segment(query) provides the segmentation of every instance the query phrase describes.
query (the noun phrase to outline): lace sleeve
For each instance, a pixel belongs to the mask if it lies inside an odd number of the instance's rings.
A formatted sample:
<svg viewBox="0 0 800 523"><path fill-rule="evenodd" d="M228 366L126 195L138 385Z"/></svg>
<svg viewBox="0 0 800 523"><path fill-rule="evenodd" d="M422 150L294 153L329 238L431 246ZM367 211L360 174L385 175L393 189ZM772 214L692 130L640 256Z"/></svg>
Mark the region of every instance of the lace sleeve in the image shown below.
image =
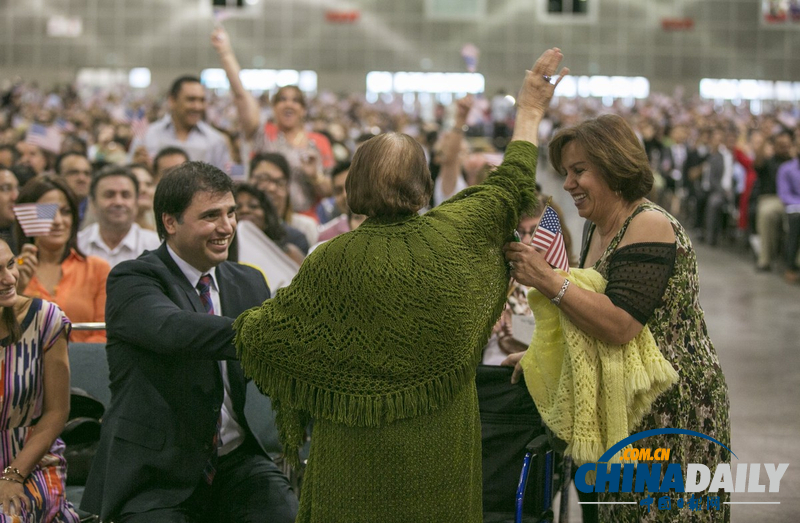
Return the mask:
<svg viewBox="0 0 800 523"><path fill-rule="evenodd" d="M661 304L664 292L673 273L676 251L676 243L636 243L617 249L609 259L608 272L608 282L605 292L614 305L626 311L642 324L646 324L657 307Z"/></svg>

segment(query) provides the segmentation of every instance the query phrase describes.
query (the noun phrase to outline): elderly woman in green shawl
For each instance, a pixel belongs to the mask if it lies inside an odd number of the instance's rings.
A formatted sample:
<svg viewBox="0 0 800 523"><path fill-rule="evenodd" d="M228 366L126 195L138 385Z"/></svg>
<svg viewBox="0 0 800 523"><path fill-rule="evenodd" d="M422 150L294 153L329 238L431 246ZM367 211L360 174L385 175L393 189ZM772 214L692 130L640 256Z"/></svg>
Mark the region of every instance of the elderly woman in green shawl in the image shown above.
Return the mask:
<svg viewBox="0 0 800 523"><path fill-rule="evenodd" d="M407 135L389 133L372 138L357 150L347 181L348 207L369 217L358 229L320 245L306 260L291 285L258 308L246 312L236 321L238 351L244 370L274 402L280 436L290 462L296 458L308 420L316 420L297 522L482 522L480 425L474 375L483 349L505 302L509 276L501 247L510 239L522 213L531 213L536 205L535 178L538 127L556 87L551 81L563 56L559 49L549 49L528 70L518 98L518 114L513 138L502 164L480 185L469 188L422 216L416 212L428 202L433 187L422 148Z"/></svg>

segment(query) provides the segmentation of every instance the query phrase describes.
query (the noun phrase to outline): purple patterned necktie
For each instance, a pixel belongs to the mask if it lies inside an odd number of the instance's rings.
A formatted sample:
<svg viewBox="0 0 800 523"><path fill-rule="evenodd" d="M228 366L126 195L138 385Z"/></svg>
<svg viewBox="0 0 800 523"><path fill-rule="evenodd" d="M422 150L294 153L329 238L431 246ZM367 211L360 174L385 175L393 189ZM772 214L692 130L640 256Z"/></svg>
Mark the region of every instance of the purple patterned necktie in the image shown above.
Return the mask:
<svg viewBox="0 0 800 523"><path fill-rule="evenodd" d="M206 482L210 485L213 481L216 470L215 466L218 456L218 449L220 441L221 419L221 413L217 420L216 428L212 442L214 451L204 467L204 474ZM200 292L200 298L207 314L214 314L214 308L210 293L212 277L207 274L201 277L196 287Z"/></svg>

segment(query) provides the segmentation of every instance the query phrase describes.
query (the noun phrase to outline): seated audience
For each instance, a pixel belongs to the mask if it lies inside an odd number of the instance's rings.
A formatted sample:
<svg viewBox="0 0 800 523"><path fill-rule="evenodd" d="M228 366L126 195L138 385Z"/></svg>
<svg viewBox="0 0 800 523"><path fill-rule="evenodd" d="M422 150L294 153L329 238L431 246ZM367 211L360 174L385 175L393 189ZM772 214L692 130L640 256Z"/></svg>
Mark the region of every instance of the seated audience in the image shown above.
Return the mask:
<svg viewBox="0 0 800 523"><path fill-rule="evenodd" d="M792 159L793 134L790 130L783 130L772 139L774 154L765 158L754 166L758 177L756 193L757 194L756 225L759 238L760 249L758 255L757 270L765 272L770 271L778 253L780 238L782 234L784 218L786 214L784 204L777 194L777 173L781 165Z"/></svg>
<svg viewBox="0 0 800 523"><path fill-rule="evenodd" d="M298 247L306 255L310 246L317 242L317 222L310 217L294 212L290 199L289 191L290 169L288 162L281 154L273 153L261 153L253 157L250 162L250 181L260 190L264 191L270 198L287 233L288 241Z"/></svg>
<svg viewBox="0 0 800 523"><path fill-rule="evenodd" d="M139 196L137 202L137 212L136 223L144 229L155 231L155 217L153 211L153 201L156 183L153 171L145 164L134 163L128 166L136 177L139 185Z"/></svg>
<svg viewBox="0 0 800 523"><path fill-rule="evenodd" d="M797 157L781 165L778 170L776 184L777 193L785 207L788 218L788 225L785 249L786 270L784 276L788 283L798 283L800 279L800 268L798 264L798 255L800 251L800 134L796 137Z"/></svg>
<svg viewBox="0 0 800 523"><path fill-rule="evenodd" d="M97 221L80 231L78 235L78 247L87 255L96 256L107 261L112 268L122 261L136 258L147 250L155 250L160 244L157 233L141 228L135 221L137 215L138 181L129 168L113 166L109 166L100 171L93 179L90 188L90 196Z"/></svg>
<svg viewBox="0 0 800 523"><path fill-rule="evenodd" d="M17 252L16 244L13 237L14 224L16 220L13 208L19 193L19 185L15 174L8 168L0 166L0 239L7 243L13 253Z"/></svg>
<svg viewBox="0 0 800 523"><path fill-rule="evenodd" d="M65 496L67 467L64 455L64 444L59 435L65 426L70 408L69 365L67 346L71 325L65 314L53 303L16 294L16 285L19 274L17 261L6 243L0 239L0 336L3 340L3 350L0 356L4 377L0 402L3 414L3 443L0 447L0 466L3 470L0 483L0 521L12 523L55 521L67 523L79 523L79 518Z"/></svg>
<svg viewBox="0 0 800 523"><path fill-rule="evenodd" d="M287 234L270 200L264 192L249 184L238 184L235 189L235 198L237 206L237 221L250 221L299 265L303 262L304 254L296 245L288 242ZM237 262L237 237L231 247L229 259Z"/></svg>
<svg viewBox="0 0 800 523"><path fill-rule="evenodd" d="M347 213L348 209L346 197L346 181L350 166L350 161L338 163L333 169L331 173L331 180L333 191L333 196L327 197L320 201L316 208L316 214L319 220L321 226L340 216Z"/></svg>
<svg viewBox="0 0 800 523"><path fill-rule="evenodd" d="M20 193L16 203L53 203L59 205L49 235L32 238L26 236L18 223L15 232L20 251L20 276L17 283L17 291L26 296L45 299L58 305L72 322L104 322L106 297L105 286L110 267L106 261L94 256L85 256L78 247L78 206L73 193L60 177L50 175L30 180ZM105 342L105 331L76 331L70 336L74 342Z"/></svg>
<svg viewBox="0 0 800 523"><path fill-rule="evenodd" d="M8 144L2 144L0 147L0 167L10 168L17 164L19 157L19 153L16 148L12 145Z"/></svg>
<svg viewBox="0 0 800 523"><path fill-rule="evenodd" d="M87 157L81 153L71 152L66 152L59 156L56 162L56 173L61 176L72 191L78 201L80 222L82 226L87 215L92 213L88 211L89 201L89 192L93 171L92 166ZM88 221L93 221L94 217L89 217Z"/></svg>
<svg viewBox="0 0 800 523"><path fill-rule="evenodd" d="M18 155L17 164L22 165L26 165L30 167L39 175L51 170L53 166L53 159L54 153L47 151L41 147L24 141L21 141L16 144Z"/></svg>
<svg viewBox="0 0 800 523"><path fill-rule="evenodd" d="M157 185L160 180L168 170L189 161L189 156L184 150L178 147L170 146L159 150L153 160L153 169L155 182Z"/></svg>

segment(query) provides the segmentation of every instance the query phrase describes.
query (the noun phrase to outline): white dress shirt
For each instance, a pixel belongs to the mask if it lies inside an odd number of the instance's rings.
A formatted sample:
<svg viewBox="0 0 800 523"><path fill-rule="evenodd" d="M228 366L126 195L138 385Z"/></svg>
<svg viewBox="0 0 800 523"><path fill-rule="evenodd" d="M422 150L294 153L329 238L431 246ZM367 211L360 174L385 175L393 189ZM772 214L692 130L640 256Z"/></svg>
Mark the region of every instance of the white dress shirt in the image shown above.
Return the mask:
<svg viewBox="0 0 800 523"><path fill-rule="evenodd" d="M221 373L224 389L223 403L221 410L221 419L220 440L218 455L223 456L235 450L245 439L245 432L236 420L230 393L230 382L228 376L226 359L218 361ZM197 287L201 277L207 273L212 279L210 293L215 315L221 316L221 305L219 292L214 269L206 273L201 272L182 259L167 245L168 252L186 277L199 296L200 292Z"/></svg>
<svg viewBox="0 0 800 523"><path fill-rule="evenodd" d="M122 261L135 259L145 251L156 250L161 244L157 234L153 231L144 229L134 222L128 233L118 245L112 249L108 247L100 235L98 223L94 223L86 227L78 233L78 246L85 255L97 256L107 261L112 268Z"/></svg>

